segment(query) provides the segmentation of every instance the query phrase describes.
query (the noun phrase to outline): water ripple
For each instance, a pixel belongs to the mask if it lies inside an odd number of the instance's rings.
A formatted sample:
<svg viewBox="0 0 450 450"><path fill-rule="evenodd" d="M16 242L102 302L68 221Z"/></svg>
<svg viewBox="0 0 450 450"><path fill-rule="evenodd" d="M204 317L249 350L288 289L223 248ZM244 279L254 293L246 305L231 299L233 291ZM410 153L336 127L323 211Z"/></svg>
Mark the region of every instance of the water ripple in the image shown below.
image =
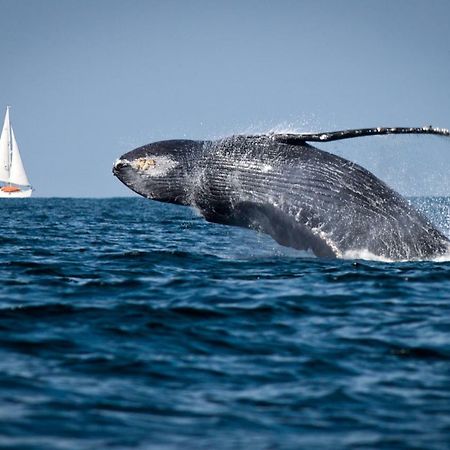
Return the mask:
<svg viewBox="0 0 450 450"><path fill-rule="evenodd" d="M387 263L362 260L325 261L276 245L270 238L244 230L207 223L186 208L158 204L135 198L102 200L40 199L4 202L0 256L0 449L97 449L101 448L174 449L286 449L303 448L326 449L447 449L450 438L450 262ZM449 221L439 213L448 210L449 199L415 199L444 231Z"/></svg>

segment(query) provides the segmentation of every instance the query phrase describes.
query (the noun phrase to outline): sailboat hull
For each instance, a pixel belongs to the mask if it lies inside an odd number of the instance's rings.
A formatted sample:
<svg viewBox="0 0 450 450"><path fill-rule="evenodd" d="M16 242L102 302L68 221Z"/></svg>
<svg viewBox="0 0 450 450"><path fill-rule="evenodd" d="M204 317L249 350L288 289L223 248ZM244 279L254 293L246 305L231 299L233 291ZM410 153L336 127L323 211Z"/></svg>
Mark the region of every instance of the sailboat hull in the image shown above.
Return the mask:
<svg viewBox="0 0 450 450"><path fill-rule="evenodd" d="M0 191L0 198L26 198L31 197L32 193L32 189L28 189L26 190L14 192L5 192L1 190Z"/></svg>

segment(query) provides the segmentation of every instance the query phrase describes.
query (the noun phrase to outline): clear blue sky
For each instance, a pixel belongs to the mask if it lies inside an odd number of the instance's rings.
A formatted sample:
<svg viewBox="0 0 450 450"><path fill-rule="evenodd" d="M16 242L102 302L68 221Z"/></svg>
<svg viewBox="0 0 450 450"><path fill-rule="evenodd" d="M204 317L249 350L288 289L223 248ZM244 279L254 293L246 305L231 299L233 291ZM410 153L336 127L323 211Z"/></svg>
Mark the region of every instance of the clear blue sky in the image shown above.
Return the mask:
<svg viewBox="0 0 450 450"><path fill-rule="evenodd" d="M240 132L286 129L308 131L390 125L420 126L426 124L450 128L450 2L402 0L376 1L299 1L47 0L0 0L0 108L12 105L12 121L30 179L39 196L112 196L133 194L111 176L111 166L116 157L137 146L156 140L179 138L213 138ZM428 137L378 137L371 140L355 140L322 146L363 164L404 194L450 194L450 140Z"/></svg>

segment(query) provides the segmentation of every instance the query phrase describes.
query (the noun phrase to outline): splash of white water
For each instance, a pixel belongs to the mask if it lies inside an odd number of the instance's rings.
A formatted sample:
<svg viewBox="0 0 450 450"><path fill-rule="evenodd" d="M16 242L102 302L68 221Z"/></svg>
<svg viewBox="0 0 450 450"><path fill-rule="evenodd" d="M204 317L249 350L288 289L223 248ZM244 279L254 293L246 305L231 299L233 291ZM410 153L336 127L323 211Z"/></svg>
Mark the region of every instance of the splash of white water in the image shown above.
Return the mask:
<svg viewBox="0 0 450 450"><path fill-rule="evenodd" d="M344 253L341 258L346 260L359 259L372 261L389 263L402 262L420 261L441 262L450 262L450 244L448 244L448 248L446 252L441 255L428 258L407 259L399 260L395 260L378 255L374 254L367 249L359 249L349 250Z"/></svg>

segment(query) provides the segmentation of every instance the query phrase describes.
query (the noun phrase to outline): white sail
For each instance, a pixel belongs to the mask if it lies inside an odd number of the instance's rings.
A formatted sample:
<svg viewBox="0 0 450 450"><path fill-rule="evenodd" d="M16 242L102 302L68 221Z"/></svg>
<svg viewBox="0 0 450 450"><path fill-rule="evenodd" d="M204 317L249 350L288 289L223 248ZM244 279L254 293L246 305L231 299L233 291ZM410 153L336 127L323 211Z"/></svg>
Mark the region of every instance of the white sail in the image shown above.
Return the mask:
<svg viewBox="0 0 450 450"><path fill-rule="evenodd" d="M10 126L11 133L12 149L11 158L10 173L9 182L15 184L25 186L29 186L30 184L24 168L17 143L14 134L13 128Z"/></svg>
<svg viewBox="0 0 450 450"><path fill-rule="evenodd" d="M9 107L7 107L3 126L2 131L0 138L0 182L8 182L10 173L10 160L11 138L10 126L9 111Z"/></svg>

